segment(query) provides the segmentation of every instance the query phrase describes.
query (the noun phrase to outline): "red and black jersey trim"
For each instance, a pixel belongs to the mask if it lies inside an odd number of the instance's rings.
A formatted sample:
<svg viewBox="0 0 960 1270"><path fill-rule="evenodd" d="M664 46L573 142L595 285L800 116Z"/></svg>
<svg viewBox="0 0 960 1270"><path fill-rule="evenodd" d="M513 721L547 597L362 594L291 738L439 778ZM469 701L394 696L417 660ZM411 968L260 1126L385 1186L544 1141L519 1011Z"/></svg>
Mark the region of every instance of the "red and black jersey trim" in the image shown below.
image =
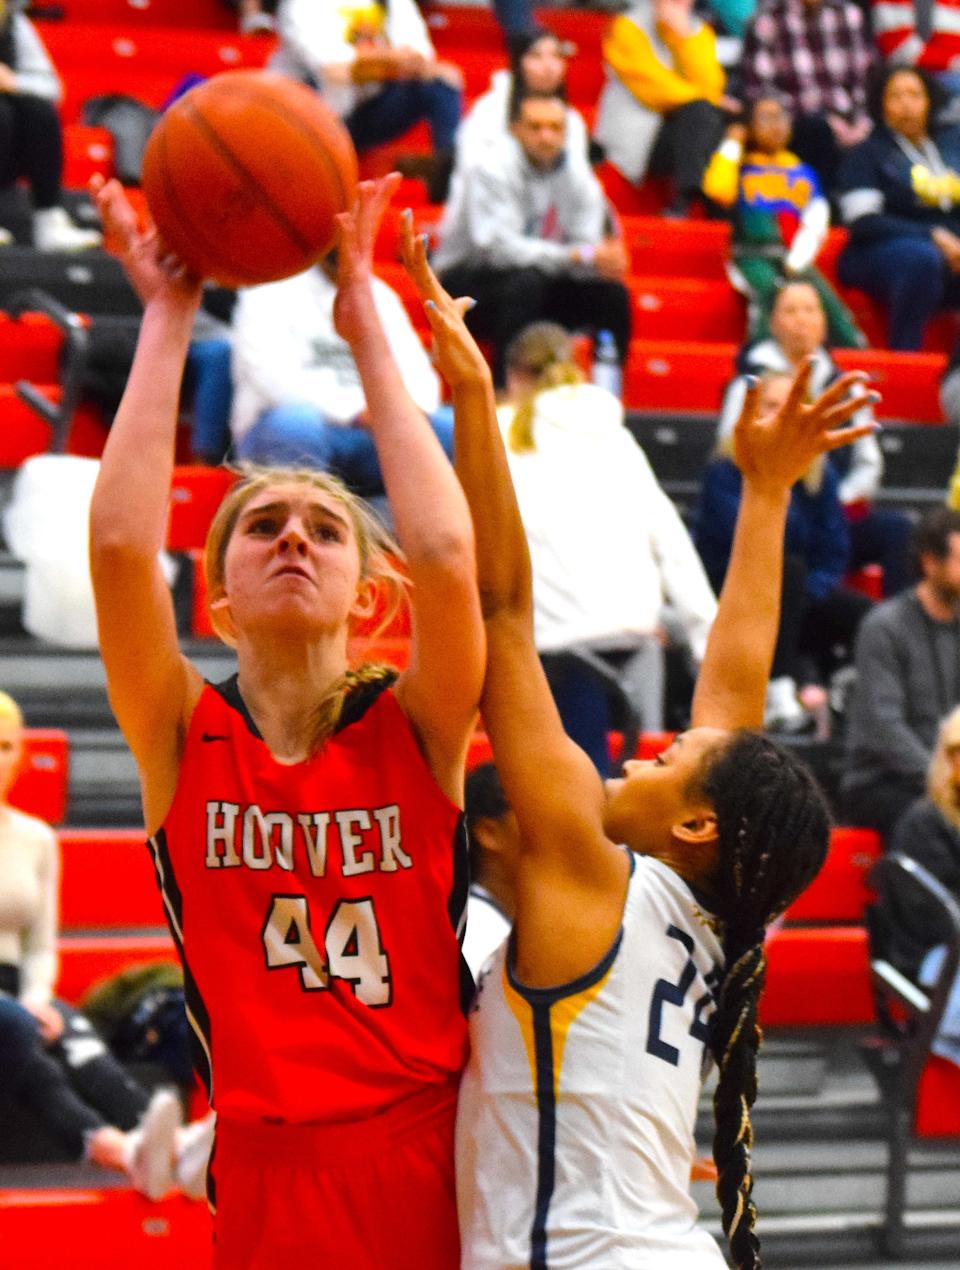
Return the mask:
<svg viewBox="0 0 960 1270"><path fill-rule="evenodd" d="M161 828L148 841L163 901L165 914L183 969L185 1004L190 1036L191 1054L195 1069L205 1086L209 1102L213 1101L213 1075L211 1025L208 1012L190 968L183 941L183 901L170 856L165 831Z"/></svg>
<svg viewBox="0 0 960 1270"><path fill-rule="evenodd" d="M398 671L384 673L382 677L370 682L358 683L351 688L346 696L334 734L359 721L386 689L392 686L398 676ZM238 683L238 675L234 674L224 682L208 684L223 699L225 703L240 714L250 734L259 740L263 738L240 693Z"/></svg>

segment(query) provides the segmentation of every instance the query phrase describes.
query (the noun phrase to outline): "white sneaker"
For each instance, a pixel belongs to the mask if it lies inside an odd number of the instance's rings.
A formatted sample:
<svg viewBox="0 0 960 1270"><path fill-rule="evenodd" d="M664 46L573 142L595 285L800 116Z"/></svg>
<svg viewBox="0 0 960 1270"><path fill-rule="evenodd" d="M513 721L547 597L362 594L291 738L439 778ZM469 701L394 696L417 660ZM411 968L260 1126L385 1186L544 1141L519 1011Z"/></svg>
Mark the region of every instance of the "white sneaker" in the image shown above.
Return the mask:
<svg viewBox="0 0 960 1270"><path fill-rule="evenodd" d="M182 1112L179 1097L170 1090L161 1089L154 1093L139 1125L128 1134L131 1151L129 1174L133 1186L150 1200L158 1201L176 1188L174 1170L176 1155L176 1134L182 1123Z"/></svg>
<svg viewBox="0 0 960 1270"><path fill-rule="evenodd" d="M807 716L798 698L796 681L790 676L780 676L769 681L766 698L764 724L767 729L788 731L801 727L806 720Z"/></svg>
<svg viewBox="0 0 960 1270"><path fill-rule="evenodd" d="M99 246L103 240L100 231L89 229L84 229L75 224L62 206L46 209L35 211L33 215L33 234L34 246L40 251L77 251Z"/></svg>
<svg viewBox="0 0 960 1270"><path fill-rule="evenodd" d="M9 230L2 226L0 226L0 247L10 246L14 241L13 236Z"/></svg>
<svg viewBox="0 0 960 1270"><path fill-rule="evenodd" d="M210 1112L207 1116L180 1129L177 1134L175 1177L176 1184L188 1198L199 1200L206 1199L206 1188L207 1168L213 1143L216 1119L215 1112Z"/></svg>

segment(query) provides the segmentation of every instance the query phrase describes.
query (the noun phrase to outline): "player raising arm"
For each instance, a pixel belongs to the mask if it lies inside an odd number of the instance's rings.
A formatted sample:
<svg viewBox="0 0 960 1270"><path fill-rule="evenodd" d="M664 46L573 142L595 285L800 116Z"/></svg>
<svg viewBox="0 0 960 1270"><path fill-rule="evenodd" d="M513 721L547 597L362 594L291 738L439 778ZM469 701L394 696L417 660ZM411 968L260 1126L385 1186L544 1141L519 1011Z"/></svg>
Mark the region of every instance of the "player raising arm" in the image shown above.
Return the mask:
<svg viewBox="0 0 960 1270"><path fill-rule="evenodd" d="M738 423L736 453L745 484L733 554L695 695L692 726L655 762L626 762L622 779L601 783L590 761L564 734L534 647L529 558L488 383L456 417L456 465L473 514L489 658L481 709L521 839L514 933L482 978L471 1025L471 1056L461 1089L458 1128L458 1189L465 1270L501 1270L504 1266L675 1269L724 1265L718 1248L697 1223L688 1183L694 1154L693 1130L706 1050L719 1064L714 1148L724 1226L737 1267L760 1265L751 1192L749 1110L756 1094L757 1000L764 979L764 928L814 878L828 846L828 811L808 770L754 728L760 726L778 622L783 532L791 487L816 455L861 436L866 429L842 428L856 407L844 399L854 377L846 376L810 406L803 404L810 370L806 364L777 416L759 419L754 386ZM480 357L461 320L464 303L445 296L427 267L423 244L405 236L406 263L426 303L442 372L455 383Z"/></svg>
<svg viewBox="0 0 960 1270"><path fill-rule="evenodd" d="M367 508L327 474L301 469L256 471L230 491L211 526L205 559L212 617L221 636L237 650L238 674L220 686L206 683L178 649L172 604L156 562L165 534L181 374L201 287L138 226L119 186L111 181L97 195L108 238L145 305L130 381L104 451L91 514L91 556L102 652L114 711L140 768L145 816L169 922L183 961L196 1059L219 1115L214 1161L216 1266L239 1270L284 1264L343 1265L356 1270L455 1270L459 1258L453 1180L453 1133L457 1079L466 1049L457 929L465 899L461 815L463 759L478 707L484 657L471 524L461 489L431 430L407 395L376 316L371 287L371 252L396 179L361 184L355 208L341 219L336 327L351 347L365 390L369 419L412 585L412 656L406 672L348 664L348 636L390 578L389 543Z"/></svg>

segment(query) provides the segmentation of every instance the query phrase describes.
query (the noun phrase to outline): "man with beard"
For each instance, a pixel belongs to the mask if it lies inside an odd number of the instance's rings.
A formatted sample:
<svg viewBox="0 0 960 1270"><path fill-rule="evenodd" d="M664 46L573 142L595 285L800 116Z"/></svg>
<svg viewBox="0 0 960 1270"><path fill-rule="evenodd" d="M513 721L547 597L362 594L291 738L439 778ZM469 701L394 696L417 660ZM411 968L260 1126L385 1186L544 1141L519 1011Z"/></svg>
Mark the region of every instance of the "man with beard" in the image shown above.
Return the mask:
<svg viewBox="0 0 960 1270"><path fill-rule="evenodd" d="M940 506L923 517L914 534L914 561L920 579L916 585L879 605L862 621L855 648L856 681L848 716L846 765L842 785L847 821L876 829L887 838L902 814L924 792L926 773L936 742L940 722L960 701L960 513Z"/></svg>

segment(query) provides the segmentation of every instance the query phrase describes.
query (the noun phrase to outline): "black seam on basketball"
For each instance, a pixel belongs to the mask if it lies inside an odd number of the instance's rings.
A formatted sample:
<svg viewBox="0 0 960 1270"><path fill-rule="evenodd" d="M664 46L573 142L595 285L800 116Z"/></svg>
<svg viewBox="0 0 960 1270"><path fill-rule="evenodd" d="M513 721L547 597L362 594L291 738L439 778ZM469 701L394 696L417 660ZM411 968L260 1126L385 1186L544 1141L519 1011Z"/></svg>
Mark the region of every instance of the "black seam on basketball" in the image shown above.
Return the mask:
<svg viewBox="0 0 960 1270"><path fill-rule="evenodd" d="M301 251L309 254L314 250L313 246L289 219L284 212L269 196L260 184L209 124L200 112L190 102L184 102L184 106L191 116L191 121L198 131L202 132L209 144L231 168L238 179L267 209Z"/></svg>
<svg viewBox="0 0 960 1270"><path fill-rule="evenodd" d="M305 125L297 115L287 112L272 102L266 101L256 92L244 85L234 83L230 86L232 94L251 100L259 109L270 112L298 133L309 144L330 174L334 176L340 192L340 204L345 211L349 205L351 191L345 188L339 163L333 158L329 150L319 142L315 132Z"/></svg>
<svg viewBox="0 0 960 1270"><path fill-rule="evenodd" d="M200 246L206 250L207 257L216 260L215 271L220 271L224 266L233 270L236 275L242 277L249 276L249 262L233 257L225 250L221 239L212 236L190 216L172 181L167 155L166 137L161 130L158 137L160 147L159 164L164 190L168 201L179 225L189 225L190 229L189 237L199 240ZM174 245L167 243L168 248Z"/></svg>

